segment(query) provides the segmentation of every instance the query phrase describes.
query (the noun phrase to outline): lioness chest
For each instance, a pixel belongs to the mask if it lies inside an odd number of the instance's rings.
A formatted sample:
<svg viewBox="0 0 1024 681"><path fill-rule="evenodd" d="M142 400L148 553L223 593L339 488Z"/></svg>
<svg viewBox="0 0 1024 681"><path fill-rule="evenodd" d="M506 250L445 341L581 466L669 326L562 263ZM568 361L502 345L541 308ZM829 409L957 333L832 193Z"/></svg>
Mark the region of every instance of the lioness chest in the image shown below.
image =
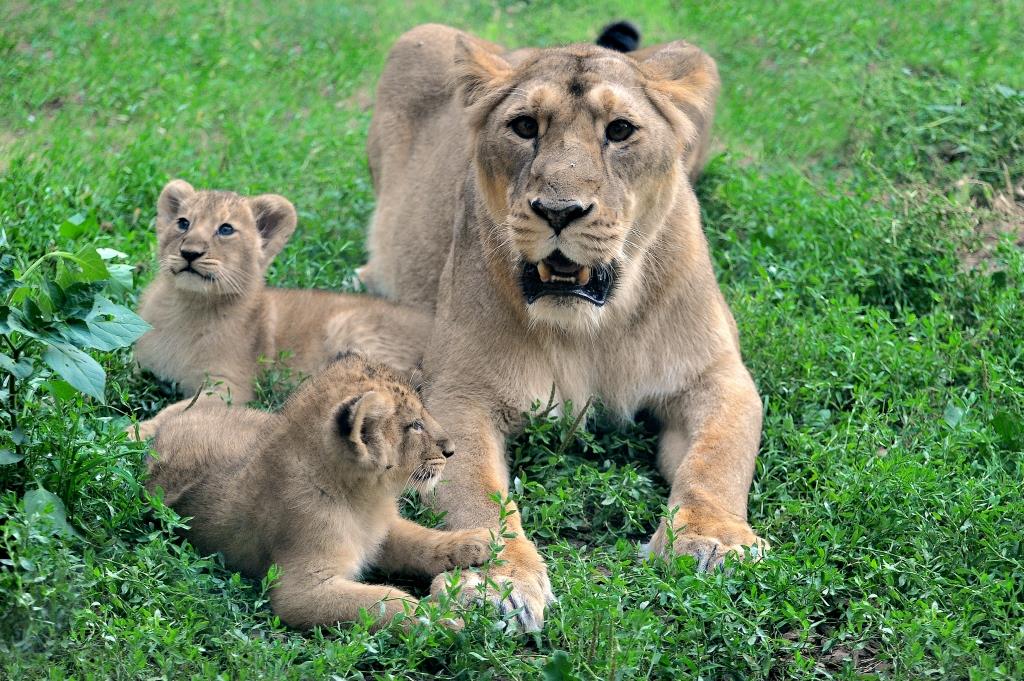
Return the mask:
<svg viewBox="0 0 1024 681"><path fill-rule="evenodd" d="M611 334L603 341L547 343L530 353L529 360L519 370L518 393L523 396L518 406L525 411L535 402L545 405L551 397L553 387L557 412L568 401L578 410L588 399L596 399L619 417L628 418L655 401L677 393L692 382L710 359L705 352L688 348L682 344L677 347L659 347L640 338L631 338Z"/></svg>

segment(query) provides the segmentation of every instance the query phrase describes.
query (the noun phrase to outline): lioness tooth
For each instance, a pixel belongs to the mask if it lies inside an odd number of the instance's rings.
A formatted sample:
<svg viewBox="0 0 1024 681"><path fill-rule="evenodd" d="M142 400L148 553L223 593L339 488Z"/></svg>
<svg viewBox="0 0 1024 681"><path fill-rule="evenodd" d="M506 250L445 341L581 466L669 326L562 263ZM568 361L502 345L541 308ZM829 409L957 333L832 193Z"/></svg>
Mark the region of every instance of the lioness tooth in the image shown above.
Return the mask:
<svg viewBox="0 0 1024 681"><path fill-rule="evenodd" d="M547 283L551 281L552 275L552 270L550 266L545 263L546 262L541 261L537 265L538 274L542 282Z"/></svg>
<svg viewBox="0 0 1024 681"><path fill-rule="evenodd" d="M590 280L591 276L591 266L584 266L579 269L577 276L577 281L580 286L584 286L588 284Z"/></svg>

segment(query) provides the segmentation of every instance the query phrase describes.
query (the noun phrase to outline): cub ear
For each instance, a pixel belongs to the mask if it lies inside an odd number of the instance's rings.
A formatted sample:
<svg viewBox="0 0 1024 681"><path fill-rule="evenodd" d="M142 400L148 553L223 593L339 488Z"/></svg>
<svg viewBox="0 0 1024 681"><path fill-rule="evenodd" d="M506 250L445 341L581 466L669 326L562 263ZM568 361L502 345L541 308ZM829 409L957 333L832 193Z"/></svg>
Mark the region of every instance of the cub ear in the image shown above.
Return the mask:
<svg viewBox="0 0 1024 681"><path fill-rule="evenodd" d="M181 205L187 199L196 193L195 189L187 182L181 179L174 179L167 183L162 190L158 200L158 216L166 220L173 220L180 216Z"/></svg>
<svg viewBox="0 0 1024 681"><path fill-rule="evenodd" d="M500 96L510 82L512 67L497 54L498 47L484 43L482 44L465 35L458 35L456 39L454 57L453 77L455 85L459 88L464 106L470 107L490 97Z"/></svg>
<svg viewBox="0 0 1024 681"><path fill-rule="evenodd" d="M691 135L709 128L720 87L717 65L711 57L695 45L680 40L642 51L643 59L638 63L649 80L649 87L657 93L667 97L690 121L695 129Z"/></svg>
<svg viewBox="0 0 1024 681"><path fill-rule="evenodd" d="M377 460L379 452L371 451L371 446L375 451L374 443L379 440L378 435L382 421L391 414L390 401L383 395L374 391L369 391L342 404L335 412L335 422L339 435L353 444L361 460L384 465L385 462Z"/></svg>
<svg viewBox="0 0 1024 681"><path fill-rule="evenodd" d="M262 237L262 264L265 268L280 251L284 246L295 229L297 222L297 216L296 211L292 203L282 196L274 194L264 194L249 199L250 207L254 215L257 229Z"/></svg>

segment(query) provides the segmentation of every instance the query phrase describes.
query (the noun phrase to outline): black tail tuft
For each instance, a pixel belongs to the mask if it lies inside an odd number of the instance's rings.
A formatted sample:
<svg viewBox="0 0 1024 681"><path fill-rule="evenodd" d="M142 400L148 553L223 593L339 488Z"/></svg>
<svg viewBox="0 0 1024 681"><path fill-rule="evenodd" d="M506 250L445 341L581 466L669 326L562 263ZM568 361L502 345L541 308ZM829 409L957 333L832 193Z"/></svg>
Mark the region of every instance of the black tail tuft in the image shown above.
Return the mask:
<svg viewBox="0 0 1024 681"><path fill-rule="evenodd" d="M596 40L597 45L620 52L630 52L635 50L639 47L641 38L640 31L633 23L626 21L618 21L604 27Z"/></svg>

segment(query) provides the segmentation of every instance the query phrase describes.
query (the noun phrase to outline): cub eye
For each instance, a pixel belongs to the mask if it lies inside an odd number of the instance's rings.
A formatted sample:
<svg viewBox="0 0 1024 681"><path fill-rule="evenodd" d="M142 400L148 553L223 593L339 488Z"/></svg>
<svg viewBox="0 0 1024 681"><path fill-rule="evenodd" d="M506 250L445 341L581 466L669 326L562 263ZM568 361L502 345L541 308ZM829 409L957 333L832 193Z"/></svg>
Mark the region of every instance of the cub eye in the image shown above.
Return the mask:
<svg viewBox="0 0 1024 681"><path fill-rule="evenodd" d="M177 219L177 227L182 231L188 230L190 223L186 218L182 217Z"/></svg>
<svg viewBox="0 0 1024 681"><path fill-rule="evenodd" d="M424 425L422 421L418 420L411 422L407 427L407 429L414 432L422 432L424 429Z"/></svg>
<svg viewBox="0 0 1024 681"><path fill-rule="evenodd" d="M623 119L618 119L611 122L606 129L606 136L609 141L616 142L620 142L629 138L636 129L630 122Z"/></svg>
<svg viewBox="0 0 1024 681"><path fill-rule="evenodd" d="M223 223L225 224L220 225L217 233L221 236L229 236L235 232L235 228L231 225L227 223Z"/></svg>
<svg viewBox="0 0 1024 681"><path fill-rule="evenodd" d="M538 123L536 119L530 116L523 115L514 119L509 123L509 127L519 136L525 139L531 139L537 137L538 131Z"/></svg>

